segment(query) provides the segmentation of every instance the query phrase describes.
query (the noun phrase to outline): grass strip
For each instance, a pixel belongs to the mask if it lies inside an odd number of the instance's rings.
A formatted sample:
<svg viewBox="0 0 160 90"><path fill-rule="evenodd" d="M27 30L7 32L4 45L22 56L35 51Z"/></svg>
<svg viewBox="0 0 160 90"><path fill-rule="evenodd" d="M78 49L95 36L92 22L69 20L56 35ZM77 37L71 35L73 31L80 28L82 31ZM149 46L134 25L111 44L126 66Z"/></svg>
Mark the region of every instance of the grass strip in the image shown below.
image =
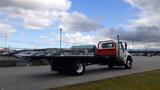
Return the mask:
<svg viewBox="0 0 160 90"><path fill-rule="evenodd" d="M56 88L52 88L48 90L160 90L160 70L153 70L155 71L151 71L135 74L131 75L127 75L113 78L103 80L95 81L79 84L77 84L69 86L62 87Z"/></svg>

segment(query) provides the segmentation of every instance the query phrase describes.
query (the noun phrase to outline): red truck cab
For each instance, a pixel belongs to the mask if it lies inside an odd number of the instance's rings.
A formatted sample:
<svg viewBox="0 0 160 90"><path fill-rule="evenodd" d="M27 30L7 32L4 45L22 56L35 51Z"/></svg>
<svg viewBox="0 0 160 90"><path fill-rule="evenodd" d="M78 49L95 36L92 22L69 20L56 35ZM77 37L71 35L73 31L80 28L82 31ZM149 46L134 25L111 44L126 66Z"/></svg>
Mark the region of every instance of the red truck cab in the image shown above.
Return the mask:
<svg viewBox="0 0 160 90"><path fill-rule="evenodd" d="M96 52L96 55L105 56L109 56L116 57L117 55L116 45L115 41L111 40L109 41L100 41L98 44L98 48Z"/></svg>

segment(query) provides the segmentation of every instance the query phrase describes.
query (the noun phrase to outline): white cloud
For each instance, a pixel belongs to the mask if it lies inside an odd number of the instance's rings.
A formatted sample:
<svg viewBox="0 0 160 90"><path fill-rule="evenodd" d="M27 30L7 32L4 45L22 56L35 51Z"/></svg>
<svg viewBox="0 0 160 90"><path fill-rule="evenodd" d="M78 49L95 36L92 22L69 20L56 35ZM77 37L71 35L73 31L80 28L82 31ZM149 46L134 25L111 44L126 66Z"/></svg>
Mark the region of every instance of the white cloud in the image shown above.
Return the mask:
<svg viewBox="0 0 160 90"><path fill-rule="evenodd" d="M23 27L33 30L42 30L52 25L55 26L53 25L61 26L62 29L66 31L67 34L64 35L63 40L65 42L77 43L90 44L94 44L96 40L95 36L87 35L82 35L81 32L86 32L98 30L101 26L98 23L87 16L86 15L79 12L68 12L71 6L71 1L69 0L1 0L0 3L0 13L2 13L8 21L13 20L10 22L15 23L20 21L25 26ZM42 36L44 35L39 36L38 44L39 43L41 43L43 45L52 45L56 43L59 38L57 40L57 35L55 35L57 33L51 33L54 34L55 36L55 38L51 38L48 36ZM28 42L30 44L34 43L33 42L25 41ZM72 33L74 32L79 32L77 33Z"/></svg>
<svg viewBox="0 0 160 90"><path fill-rule="evenodd" d="M43 45L51 45L55 44L55 39L52 39L45 35L41 35L39 36L40 40L39 38L39 43Z"/></svg>
<svg viewBox="0 0 160 90"><path fill-rule="evenodd" d="M40 39L47 39L48 37L44 35L40 35Z"/></svg>
<svg viewBox="0 0 160 90"><path fill-rule="evenodd" d="M65 12L70 9L71 3L71 1L67 0L1 0L0 3L0 11L5 14L9 17L14 18L19 18L23 20L24 24L25 27L31 29L39 30L40 29L44 29L46 27L50 26L54 20L58 20L57 19L62 12Z"/></svg>
<svg viewBox="0 0 160 90"><path fill-rule="evenodd" d="M29 13L28 14L28 15L21 16L24 18L24 24L26 28L34 29L37 30L42 29L51 25L52 21L52 17L49 17L51 16L44 13L43 12L43 16L41 12L37 12L39 13L37 14L34 12L35 13L31 12Z"/></svg>
<svg viewBox="0 0 160 90"><path fill-rule="evenodd" d="M0 23L0 34L7 35L11 34L12 33L16 32L15 28L12 26L8 24Z"/></svg>
<svg viewBox="0 0 160 90"><path fill-rule="evenodd" d="M86 35L79 33L81 32L77 32L75 33L67 33L63 35L62 41L67 44L71 45L74 44L82 45L83 44L93 44L97 45L99 41L110 40L110 38L105 37L102 35L103 36L97 35L98 36L92 35ZM59 35L57 39L58 41L59 39Z"/></svg>
<svg viewBox="0 0 160 90"><path fill-rule="evenodd" d="M160 10L160 6L159 5L160 1L158 0L124 0L133 6L141 10L149 12L155 11L153 12L159 12Z"/></svg>
<svg viewBox="0 0 160 90"><path fill-rule="evenodd" d="M99 24L95 21L91 19L85 15L81 13L77 12L72 12L74 13L63 13L63 14L61 18L62 25L61 23L60 28L62 28L66 31L80 32L84 32L95 31L101 28L101 25Z"/></svg>
<svg viewBox="0 0 160 90"><path fill-rule="evenodd" d="M71 1L67 0L1 0L0 3L0 7L4 8L8 7L21 8L29 10L43 10L41 11L45 10L58 11L65 11L69 9L71 5Z"/></svg>
<svg viewBox="0 0 160 90"><path fill-rule="evenodd" d="M138 14L138 18L136 20L132 20L133 24L136 26L142 25L147 26L153 26L160 27L159 25L160 23L160 16L159 18L160 14L160 0L125 0L126 2L130 4L134 7L139 9L140 11Z"/></svg>
<svg viewBox="0 0 160 90"><path fill-rule="evenodd" d="M63 41L67 43L71 43L80 44L95 44L96 40L96 38L94 36L88 35L85 36L78 32L76 33L71 33L73 34L66 33L63 37Z"/></svg>
<svg viewBox="0 0 160 90"><path fill-rule="evenodd" d="M105 34L105 36L113 38L116 38L116 35L120 35L120 39L130 41L132 42L133 41L137 43L136 48L147 48L144 46L148 45L148 49L150 47L154 48L158 48L160 46L158 46L160 42L160 16L160 0L123 0L133 6L134 8L139 9L137 12L137 18L131 20L131 26L123 28L108 28L104 30L103 34ZM145 43L146 45L143 44Z"/></svg>
<svg viewBox="0 0 160 90"><path fill-rule="evenodd" d="M5 0L3 1L4 0L0 1L0 11L5 14L9 17L12 18L17 18L22 19L24 26L24 27L35 30L41 30L52 25L57 25L57 24L62 28L67 31L71 31L78 32L76 31L82 32L86 32L98 30L101 26L95 21L83 14L78 12L74 12L72 13L66 12L70 9L71 5L71 1L69 0Z"/></svg>
<svg viewBox="0 0 160 90"><path fill-rule="evenodd" d="M120 39L129 41L144 42L160 42L160 28L159 28L152 26L148 27L150 26L137 26L139 27L135 27L130 30L126 30L123 28L113 28L105 29L102 34L105 36L109 37L113 39L117 38L116 37L116 35L120 35Z"/></svg>

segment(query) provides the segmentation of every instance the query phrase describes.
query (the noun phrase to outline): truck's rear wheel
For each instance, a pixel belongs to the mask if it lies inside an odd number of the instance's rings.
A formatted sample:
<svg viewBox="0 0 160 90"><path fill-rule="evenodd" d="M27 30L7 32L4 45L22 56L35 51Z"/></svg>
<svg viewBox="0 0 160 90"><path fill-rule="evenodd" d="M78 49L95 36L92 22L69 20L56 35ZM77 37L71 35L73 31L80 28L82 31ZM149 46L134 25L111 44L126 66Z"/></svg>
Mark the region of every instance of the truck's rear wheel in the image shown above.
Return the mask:
<svg viewBox="0 0 160 90"><path fill-rule="evenodd" d="M66 71L62 69L56 71L60 74L62 74L66 73Z"/></svg>
<svg viewBox="0 0 160 90"><path fill-rule="evenodd" d="M128 69L132 68L132 58L127 58L126 65L125 63L125 68Z"/></svg>
<svg viewBox="0 0 160 90"><path fill-rule="evenodd" d="M108 68L111 69L115 68L114 67L114 65L112 64L108 64Z"/></svg>
<svg viewBox="0 0 160 90"><path fill-rule="evenodd" d="M72 65L71 70L72 75L82 75L83 74L85 70L85 66L83 62L79 61L75 61Z"/></svg>

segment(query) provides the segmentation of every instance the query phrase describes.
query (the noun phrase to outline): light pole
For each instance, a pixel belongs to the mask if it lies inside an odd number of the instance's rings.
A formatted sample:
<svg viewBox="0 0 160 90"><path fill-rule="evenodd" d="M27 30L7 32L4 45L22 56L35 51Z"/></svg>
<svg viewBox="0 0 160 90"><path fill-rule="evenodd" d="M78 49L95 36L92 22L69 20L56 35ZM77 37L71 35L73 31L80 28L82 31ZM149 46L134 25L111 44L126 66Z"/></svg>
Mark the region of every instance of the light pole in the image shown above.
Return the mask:
<svg viewBox="0 0 160 90"><path fill-rule="evenodd" d="M132 48L134 51L134 39L132 42Z"/></svg>
<svg viewBox="0 0 160 90"><path fill-rule="evenodd" d="M60 29L60 48L61 50L62 38L62 29Z"/></svg>

